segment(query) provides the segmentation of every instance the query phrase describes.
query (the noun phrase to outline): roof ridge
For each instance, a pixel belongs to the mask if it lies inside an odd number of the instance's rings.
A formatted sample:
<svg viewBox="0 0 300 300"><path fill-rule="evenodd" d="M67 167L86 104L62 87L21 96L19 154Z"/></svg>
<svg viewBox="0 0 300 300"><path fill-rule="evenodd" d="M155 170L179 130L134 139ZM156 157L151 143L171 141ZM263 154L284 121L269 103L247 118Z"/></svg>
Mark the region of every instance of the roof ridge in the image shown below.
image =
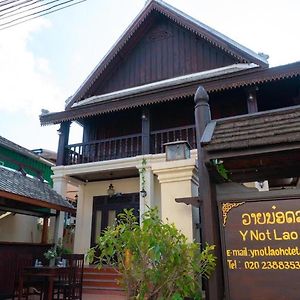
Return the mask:
<svg viewBox="0 0 300 300"><path fill-rule="evenodd" d="M226 35L213 28L193 17L166 2L161 0L153 0L164 6L174 11L179 14L183 17L192 22L196 25L201 27L211 33L228 42L232 44L233 46L238 48L242 50L250 55L255 57L257 59L263 63L268 64L266 57L260 55L254 51L247 47L237 42Z"/></svg>
<svg viewBox="0 0 300 300"><path fill-rule="evenodd" d="M94 68L92 71L84 81L79 87L73 95L66 100L65 107L67 108L73 104L74 97L79 93L81 89L85 86L91 78L92 76L104 62L108 57L109 55L122 40L123 38L132 26L137 22L140 17L153 2L156 2L156 0L151 0L147 2L146 3L142 9L126 28L120 36L113 44L106 53L100 61Z"/></svg>

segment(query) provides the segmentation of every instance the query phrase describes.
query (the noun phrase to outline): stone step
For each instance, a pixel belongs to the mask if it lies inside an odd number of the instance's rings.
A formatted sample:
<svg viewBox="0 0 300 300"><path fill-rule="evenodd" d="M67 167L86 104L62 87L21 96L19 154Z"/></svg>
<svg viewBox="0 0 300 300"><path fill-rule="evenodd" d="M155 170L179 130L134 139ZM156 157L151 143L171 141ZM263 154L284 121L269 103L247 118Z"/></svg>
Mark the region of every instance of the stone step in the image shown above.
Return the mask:
<svg viewBox="0 0 300 300"><path fill-rule="evenodd" d="M96 294L102 291L111 291L122 292L122 288L118 285L118 281L121 277L113 268L109 267L105 267L101 269L100 270L93 266L89 266L84 268L83 281L83 292L86 293L92 293L90 294L96 293Z"/></svg>

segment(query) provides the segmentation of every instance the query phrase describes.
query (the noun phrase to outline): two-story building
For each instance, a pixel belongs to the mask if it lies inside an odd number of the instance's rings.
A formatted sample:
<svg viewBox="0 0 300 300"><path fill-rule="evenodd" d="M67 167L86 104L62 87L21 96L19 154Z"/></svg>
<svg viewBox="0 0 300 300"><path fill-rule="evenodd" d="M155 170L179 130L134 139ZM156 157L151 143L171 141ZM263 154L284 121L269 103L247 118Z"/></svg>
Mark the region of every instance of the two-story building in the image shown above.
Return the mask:
<svg viewBox="0 0 300 300"><path fill-rule="evenodd" d="M97 235L108 225L113 223L117 214L124 208L134 208L137 214L141 214L150 206L157 206L162 218L174 223L190 240L199 238L198 226L199 220L199 213L197 208L174 202L175 198L190 197L197 195L196 145L193 97L199 85L203 86L209 94L212 118L216 119L299 104L300 98L300 62L269 69L266 55L255 53L213 29L194 19L163 1L150 0L71 98L67 102L64 111L40 115L41 125L61 124L60 131L57 166L53 168L54 173L53 180L55 189L65 195L67 183L71 182L79 187L75 240L75 252L84 252L93 244ZM164 144L178 140L187 140L191 147L191 157L183 160L166 160ZM72 121L83 125L82 143L68 144L69 129Z"/></svg>

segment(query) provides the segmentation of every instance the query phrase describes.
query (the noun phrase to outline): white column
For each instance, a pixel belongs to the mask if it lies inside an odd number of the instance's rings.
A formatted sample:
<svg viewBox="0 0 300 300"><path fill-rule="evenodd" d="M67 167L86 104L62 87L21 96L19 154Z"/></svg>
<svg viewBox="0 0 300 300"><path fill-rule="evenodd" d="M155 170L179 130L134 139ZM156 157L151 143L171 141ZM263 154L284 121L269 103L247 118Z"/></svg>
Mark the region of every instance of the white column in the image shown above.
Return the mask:
<svg viewBox="0 0 300 300"><path fill-rule="evenodd" d="M183 234L185 234L189 241L192 241L194 238L193 209L191 205L187 205L175 202L175 198L194 197L194 185L197 184L198 179L196 171L195 159L188 159L186 160L170 161L151 165L152 167L153 173L158 176L158 179L161 186L161 216L163 221L167 220L171 223L174 223L177 229L181 230Z"/></svg>
<svg viewBox="0 0 300 300"><path fill-rule="evenodd" d="M143 215L147 210L149 208L154 206L154 176L148 160L144 156L136 167L139 171L140 189L138 190L142 191L144 189L146 193L146 195L144 198L141 192L140 195L140 201L139 205L140 213L140 222L142 221L142 217Z"/></svg>
<svg viewBox="0 0 300 300"><path fill-rule="evenodd" d="M86 234L85 230L84 215L84 205L85 189L85 185L79 185L78 196L77 204L76 221L75 231L74 244L74 253L85 253L86 248L85 245L84 238ZM91 221L89 220L88 220L86 221Z"/></svg>
<svg viewBox="0 0 300 300"><path fill-rule="evenodd" d="M140 173L140 191L144 188L147 194L146 197L142 197L141 192L140 195L140 220L142 220L142 216L147 210L149 208L153 207L154 203L154 176L152 171L150 167L146 167L144 172Z"/></svg>
<svg viewBox="0 0 300 300"><path fill-rule="evenodd" d="M67 178L64 176L58 175L54 175L52 176L53 182L53 189L62 196L66 198L67 190ZM63 235L64 223L64 219L65 213L61 211L60 213L59 211L55 219L54 232L54 243L57 243L60 238L62 241Z"/></svg>

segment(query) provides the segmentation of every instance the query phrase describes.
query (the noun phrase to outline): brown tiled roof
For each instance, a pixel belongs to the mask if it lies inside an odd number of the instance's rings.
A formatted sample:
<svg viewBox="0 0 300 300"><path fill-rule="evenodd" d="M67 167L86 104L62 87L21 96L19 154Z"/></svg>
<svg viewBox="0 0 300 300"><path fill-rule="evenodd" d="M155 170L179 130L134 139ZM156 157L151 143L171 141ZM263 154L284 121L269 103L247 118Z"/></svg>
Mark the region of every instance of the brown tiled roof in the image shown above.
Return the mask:
<svg viewBox="0 0 300 300"><path fill-rule="evenodd" d="M0 193L2 192L11 194L21 196L20 199L24 198L28 198L34 201L34 204L39 206L62 210L73 211L74 209L72 205L64 198L51 188L48 184L43 182L38 179L25 176L20 173L16 171L5 168L0 166Z"/></svg>
<svg viewBox="0 0 300 300"><path fill-rule="evenodd" d="M202 140L202 144L208 152L237 150L254 148L268 146L286 145L291 143L300 142L300 106L295 106L287 108L234 117L212 121L210 125L215 122L214 130L210 133L207 131L211 130L212 126L207 126L204 134L205 140ZM207 136L211 136L211 138L207 140Z"/></svg>

